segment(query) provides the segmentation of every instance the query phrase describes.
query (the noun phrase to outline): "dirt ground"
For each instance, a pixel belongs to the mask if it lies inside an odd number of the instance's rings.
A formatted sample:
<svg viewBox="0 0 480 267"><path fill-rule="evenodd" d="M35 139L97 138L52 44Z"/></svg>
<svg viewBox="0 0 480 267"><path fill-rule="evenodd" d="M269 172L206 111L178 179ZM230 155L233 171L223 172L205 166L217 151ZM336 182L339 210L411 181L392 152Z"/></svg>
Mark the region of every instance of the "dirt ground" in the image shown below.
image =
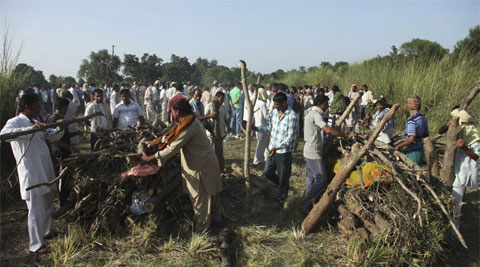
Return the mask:
<svg viewBox="0 0 480 267"><path fill-rule="evenodd" d="M18 200L13 203L5 203L1 206L0 221L0 266L38 266L38 256L28 252L27 212L26 204L22 201ZM461 231L469 247L468 251L459 245L456 251L449 255L449 261L441 264L442 266L480 266L480 190L473 191L469 190L466 195L466 204L463 209L464 214L461 220ZM54 229L61 234L62 231L58 221L54 221Z"/></svg>

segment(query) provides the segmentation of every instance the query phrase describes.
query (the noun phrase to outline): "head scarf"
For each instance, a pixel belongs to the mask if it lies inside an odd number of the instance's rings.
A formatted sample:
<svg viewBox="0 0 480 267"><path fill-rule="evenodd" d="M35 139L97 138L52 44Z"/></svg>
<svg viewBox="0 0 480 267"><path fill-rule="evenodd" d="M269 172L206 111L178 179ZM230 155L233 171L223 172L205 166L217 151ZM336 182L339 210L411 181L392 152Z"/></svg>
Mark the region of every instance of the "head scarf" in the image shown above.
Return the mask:
<svg viewBox="0 0 480 267"><path fill-rule="evenodd" d="M459 119L459 123L461 124L465 124L469 122L471 118L471 116L464 110L463 109L461 110L457 108L451 112L451 116L454 117L458 117Z"/></svg>
<svg viewBox="0 0 480 267"><path fill-rule="evenodd" d="M417 96L412 98L407 98L406 103L407 108L410 110L418 110L420 108L421 104L421 98Z"/></svg>

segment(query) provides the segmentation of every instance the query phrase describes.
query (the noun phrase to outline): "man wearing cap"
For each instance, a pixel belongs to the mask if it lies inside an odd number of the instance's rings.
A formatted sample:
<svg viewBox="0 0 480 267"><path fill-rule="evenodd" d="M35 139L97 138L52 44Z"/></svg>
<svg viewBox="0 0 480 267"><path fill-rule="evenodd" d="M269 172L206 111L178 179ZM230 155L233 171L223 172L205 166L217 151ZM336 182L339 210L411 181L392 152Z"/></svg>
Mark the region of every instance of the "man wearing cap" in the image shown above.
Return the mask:
<svg viewBox="0 0 480 267"><path fill-rule="evenodd" d="M408 98L406 102L406 106L410 113L410 116L407 120L404 141L396 146L395 147L396 150L403 148L403 152L413 161L418 165L422 165L422 160L424 153L423 148L423 144L422 139L429 136L428 125L428 121L424 115L420 112L421 106L421 98L417 96L413 98Z"/></svg>

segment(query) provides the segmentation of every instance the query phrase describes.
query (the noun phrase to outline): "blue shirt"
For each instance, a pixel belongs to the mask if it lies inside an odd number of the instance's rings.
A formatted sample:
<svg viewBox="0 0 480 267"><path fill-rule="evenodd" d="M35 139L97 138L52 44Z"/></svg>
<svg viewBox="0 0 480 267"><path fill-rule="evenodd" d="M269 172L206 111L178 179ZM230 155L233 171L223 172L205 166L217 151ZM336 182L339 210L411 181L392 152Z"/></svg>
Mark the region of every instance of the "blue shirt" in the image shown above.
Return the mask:
<svg viewBox="0 0 480 267"><path fill-rule="evenodd" d="M423 150L422 138L429 136L428 126L428 122L426 118L421 112L417 112L409 117L407 120L404 140L407 140L411 136L415 136L415 141L408 146L404 148L404 152L407 153Z"/></svg>
<svg viewBox="0 0 480 267"><path fill-rule="evenodd" d="M276 148L276 153L283 153L292 152L295 150L296 140L298 135L299 127L298 115L289 106L281 118L278 111L279 110L275 109L274 110L268 121L268 124L265 126L258 127L258 130L262 132L270 132L270 138L269 149Z"/></svg>

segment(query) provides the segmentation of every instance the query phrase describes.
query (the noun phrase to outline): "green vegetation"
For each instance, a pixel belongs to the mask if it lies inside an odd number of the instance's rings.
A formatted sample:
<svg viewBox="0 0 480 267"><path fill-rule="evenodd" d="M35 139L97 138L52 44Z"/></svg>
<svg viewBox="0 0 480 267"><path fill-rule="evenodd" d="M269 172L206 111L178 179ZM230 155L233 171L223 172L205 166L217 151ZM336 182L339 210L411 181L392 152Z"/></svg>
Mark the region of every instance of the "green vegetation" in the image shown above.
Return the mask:
<svg viewBox="0 0 480 267"><path fill-rule="evenodd" d="M14 52L12 40L9 37L8 30L3 34L2 51L0 62L0 125L3 127L8 119L15 116L15 100L18 93L18 89L22 87L25 83L25 78L30 73L25 73L25 75L16 75L15 71L20 53L20 49ZM1 144L1 151L0 160L1 164L0 173L0 193L2 201L3 200L10 195L7 192L13 188L18 192L17 187L13 187L17 180L15 175L8 177L12 171L15 165L15 160L12 154L10 145L6 144Z"/></svg>

